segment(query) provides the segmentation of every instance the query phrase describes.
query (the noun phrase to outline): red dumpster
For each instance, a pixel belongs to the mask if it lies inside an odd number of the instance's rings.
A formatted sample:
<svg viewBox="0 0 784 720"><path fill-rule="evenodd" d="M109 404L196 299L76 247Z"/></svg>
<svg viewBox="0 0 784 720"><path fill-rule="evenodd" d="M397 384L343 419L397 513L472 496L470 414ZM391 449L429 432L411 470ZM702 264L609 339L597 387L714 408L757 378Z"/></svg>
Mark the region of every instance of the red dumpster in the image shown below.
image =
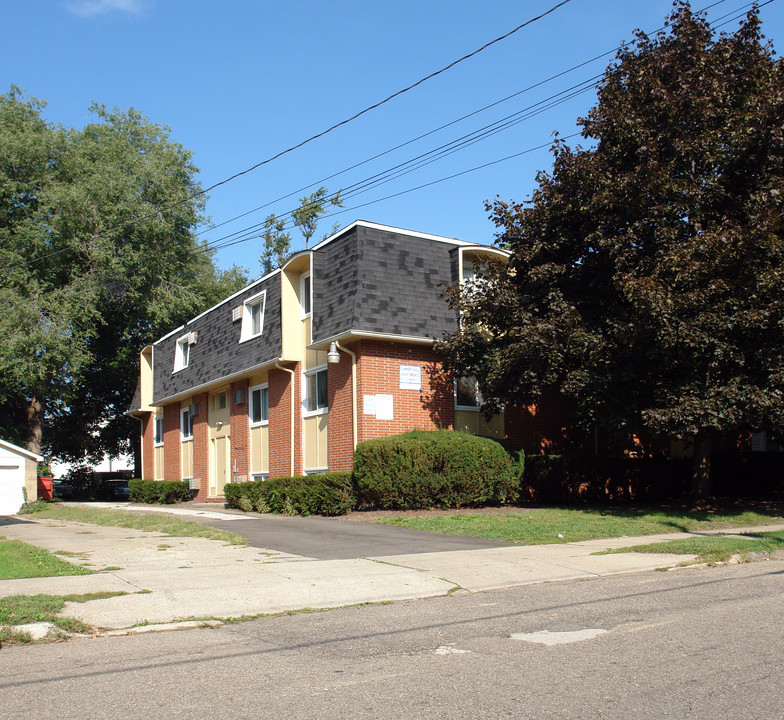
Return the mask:
<svg viewBox="0 0 784 720"><path fill-rule="evenodd" d="M39 476L37 485L38 489L38 499L49 500L53 500L53 478L49 477L43 477Z"/></svg>

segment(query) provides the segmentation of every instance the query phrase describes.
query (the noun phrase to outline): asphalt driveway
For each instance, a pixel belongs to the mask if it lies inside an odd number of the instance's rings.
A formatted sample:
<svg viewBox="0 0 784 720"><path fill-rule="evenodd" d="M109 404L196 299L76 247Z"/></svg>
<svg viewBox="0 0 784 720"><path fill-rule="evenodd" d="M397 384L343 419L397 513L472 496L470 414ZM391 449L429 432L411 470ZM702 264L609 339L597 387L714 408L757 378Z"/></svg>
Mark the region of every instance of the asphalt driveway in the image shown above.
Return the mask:
<svg viewBox="0 0 784 720"><path fill-rule="evenodd" d="M508 542L433 533L366 522L347 522L336 518L314 517L290 517L274 515L250 515L238 518L236 513L226 516L225 520L214 517L217 513L210 513L210 517L200 516L194 507L194 514L187 518L217 528L238 533L246 538L251 546L261 548L273 548L279 551L320 560L330 560L484 549L511 546Z"/></svg>

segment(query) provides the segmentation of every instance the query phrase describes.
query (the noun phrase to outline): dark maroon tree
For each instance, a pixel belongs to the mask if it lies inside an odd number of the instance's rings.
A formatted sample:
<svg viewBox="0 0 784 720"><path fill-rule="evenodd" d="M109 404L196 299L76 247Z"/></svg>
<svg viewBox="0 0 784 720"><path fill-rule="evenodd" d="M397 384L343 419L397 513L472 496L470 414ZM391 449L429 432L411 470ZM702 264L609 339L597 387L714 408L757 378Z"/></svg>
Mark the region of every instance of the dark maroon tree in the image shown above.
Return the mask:
<svg viewBox="0 0 784 720"><path fill-rule="evenodd" d="M478 378L488 413L506 403L533 402L545 387L555 387L576 400L578 427L586 431L598 425L625 435L656 434L695 441L694 495L709 495L711 445L717 437L752 429L784 430L784 66L764 39L756 8L734 33L717 35L685 2L678 2L665 30L652 39L638 31L635 42L618 53L599 86L597 105L580 122L587 149L555 141L553 171L538 174L538 188L526 204L497 201L487 208L499 230L498 243L513 253L507 266L486 269L484 282L450 292L450 301L462 310L462 330L441 344L448 369Z"/></svg>

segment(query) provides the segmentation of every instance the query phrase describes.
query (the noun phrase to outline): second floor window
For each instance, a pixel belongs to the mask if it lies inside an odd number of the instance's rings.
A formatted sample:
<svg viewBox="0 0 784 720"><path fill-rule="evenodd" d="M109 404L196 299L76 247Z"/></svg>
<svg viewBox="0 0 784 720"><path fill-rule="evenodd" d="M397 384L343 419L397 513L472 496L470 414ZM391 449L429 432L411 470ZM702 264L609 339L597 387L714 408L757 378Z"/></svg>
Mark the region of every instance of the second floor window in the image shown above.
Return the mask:
<svg viewBox="0 0 784 720"><path fill-rule="evenodd" d="M263 332L266 296L266 291L263 292L245 301L243 305L240 342L262 335Z"/></svg>
<svg viewBox="0 0 784 720"><path fill-rule="evenodd" d="M162 416L155 417L154 434L154 442L157 446L163 444L164 438L164 422Z"/></svg>
<svg viewBox="0 0 784 720"><path fill-rule="evenodd" d="M189 335L185 335L178 339L176 343L174 365L173 373L185 368L188 367L190 350Z"/></svg>

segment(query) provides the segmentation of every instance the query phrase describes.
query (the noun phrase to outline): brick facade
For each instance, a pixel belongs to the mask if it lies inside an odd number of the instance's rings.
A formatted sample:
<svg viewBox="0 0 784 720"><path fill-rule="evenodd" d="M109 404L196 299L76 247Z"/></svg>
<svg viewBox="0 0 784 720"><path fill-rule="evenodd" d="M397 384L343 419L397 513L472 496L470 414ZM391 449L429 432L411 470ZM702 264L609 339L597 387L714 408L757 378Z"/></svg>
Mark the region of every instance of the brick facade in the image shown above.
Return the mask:
<svg viewBox="0 0 784 720"><path fill-rule="evenodd" d="M359 342L358 361L359 441L401 433L415 429L450 429L454 427L453 383L441 370L439 358L430 346L399 343L375 340L363 340ZM393 399L393 420L381 420L371 415L364 415L364 395L391 395ZM414 365L421 367L422 389L418 390L400 389L400 365Z"/></svg>
<svg viewBox="0 0 784 720"><path fill-rule="evenodd" d="M208 491L209 463L209 435L208 412L208 396L206 392L193 397L191 402L198 407L198 412L193 418L193 476L196 489L194 499L199 500L207 499Z"/></svg>
<svg viewBox="0 0 784 720"><path fill-rule="evenodd" d="M164 445L164 479L181 480L181 449L180 426L180 403L174 403L163 408Z"/></svg>
<svg viewBox="0 0 784 720"><path fill-rule="evenodd" d="M300 363L288 366L294 373L293 377L287 370L270 369L268 379L269 407L269 477L291 476L291 439L292 435L291 422L291 406L292 390L294 394L294 473L302 473L301 444L301 405L299 388L301 384Z"/></svg>
<svg viewBox="0 0 784 720"><path fill-rule="evenodd" d="M352 401L352 358L347 352L340 352L340 363L328 365L328 404L329 408L328 459L330 470L341 471L351 470L353 466L353 451L354 447ZM356 352L357 347L349 347L352 351Z"/></svg>
<svg viewBox="0 0 784 720"><path fill-rule="evenodd" d="M231 394L230 392L231 410L230 420L231 426L231 457L230 462L232 481L245 481L250 479L250 451L249 398L248 393L249 381L245 379L231 384ZM235 399L239 399L241 402L235 403Z"/></svg>

